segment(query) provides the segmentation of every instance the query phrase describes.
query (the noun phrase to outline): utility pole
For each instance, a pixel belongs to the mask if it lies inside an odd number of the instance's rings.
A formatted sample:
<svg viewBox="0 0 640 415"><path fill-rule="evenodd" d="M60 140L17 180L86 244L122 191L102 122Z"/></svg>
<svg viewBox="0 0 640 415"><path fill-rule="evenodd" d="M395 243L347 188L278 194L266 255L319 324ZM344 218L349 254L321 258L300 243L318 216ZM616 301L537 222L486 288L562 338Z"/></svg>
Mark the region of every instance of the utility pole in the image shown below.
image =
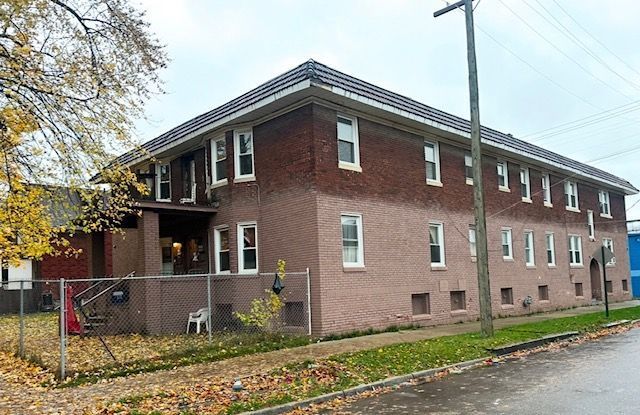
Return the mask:
<svg viewBox="0 0 640 415"><path fill-rule="evenodd" d="M485 208L484 201L482 170L482 158L480 128L478 84L474 32L472 0L461 0L434 13L435 18L450 11L464 6L466 25L468 72L469 80L471 135L471 144L473 179L475 228L476 233L477 265L480 316L482 334L488 337L493 336L493 329L488 257Z"/></svg>

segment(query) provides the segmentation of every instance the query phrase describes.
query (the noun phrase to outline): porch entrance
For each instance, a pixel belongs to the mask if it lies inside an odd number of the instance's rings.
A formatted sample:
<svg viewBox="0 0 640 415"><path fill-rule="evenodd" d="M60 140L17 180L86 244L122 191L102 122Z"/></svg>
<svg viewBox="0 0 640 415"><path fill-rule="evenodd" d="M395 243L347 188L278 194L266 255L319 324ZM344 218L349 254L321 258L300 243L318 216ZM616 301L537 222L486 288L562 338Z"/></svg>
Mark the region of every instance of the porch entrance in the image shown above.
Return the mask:
<svg viewBox="0 0 640 415"><path fill-rule="evenodd" d="M199 274L209 273L208 236L207 232L209 220L206 216L191 215L159 214L159 236L160 241L158 249L160 250L162 261L162 273L166 275Z"/></svg>
<svg viewBox="0 0 640 415"><path fill-rule="evenodd" d="M592 298L593 300L602 301L602 291L601 282L600 267L598 263L595 259L592 259L590 263L590 272L591 290Z"/></svg>

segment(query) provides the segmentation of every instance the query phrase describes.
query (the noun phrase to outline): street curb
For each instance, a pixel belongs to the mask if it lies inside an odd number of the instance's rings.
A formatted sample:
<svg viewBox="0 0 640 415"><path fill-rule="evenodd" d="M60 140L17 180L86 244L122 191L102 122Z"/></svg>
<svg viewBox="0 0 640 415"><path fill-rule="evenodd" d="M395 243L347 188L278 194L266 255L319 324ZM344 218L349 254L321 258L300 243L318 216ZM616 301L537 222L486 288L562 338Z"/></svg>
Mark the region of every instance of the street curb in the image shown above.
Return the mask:
<svg viewBox="0 0 640 415"><path fill-rule="evenodd" d="M610 328L619 326L627 324L633 324L633 322L625 319L626 320L621 320L609 323L606 323L601 326L604 328Z"/></svg>
<svg viewBox="0 0 640 415"><path fill-rule="evenodd" d="M284 404L269 408L252 411L244 412L239 415L273 415L282 414L293 410L297 408L304 408L314 404L322 403L336 399L348 397L360 394L364 392L374 391L382 388L396 386L414 380L423 380L445 370L456 368L463 369L469 369L484 363L488 356L481 358L475 359L441 367L414 372L410 374L392 377L367 384L360 385L344 390L330 393L299 401Z"/></svg>
<svg viewBox="0 0 640 415"><path fill-rule="evenodd" d="M548 335L537 339L508 345L488 350L498 356L500 356L512 353L516 351L532 349L552 342L565 340L571 338L578 336L580 333L576 331L566 332L552 335Z"/></svg>

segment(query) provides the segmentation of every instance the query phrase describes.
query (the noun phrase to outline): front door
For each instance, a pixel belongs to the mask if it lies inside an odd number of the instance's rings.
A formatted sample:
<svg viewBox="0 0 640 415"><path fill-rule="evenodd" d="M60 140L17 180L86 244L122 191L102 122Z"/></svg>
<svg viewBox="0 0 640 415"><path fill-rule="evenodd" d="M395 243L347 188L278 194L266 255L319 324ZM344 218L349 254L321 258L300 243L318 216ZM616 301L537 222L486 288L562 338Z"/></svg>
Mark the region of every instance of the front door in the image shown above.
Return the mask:
<svg viewBox="0 0 640 415"><path fill-rule="evenodd" d="M598 262L593 258L590 263L590 273L591 287L592 299L600 301L602 300L602 291L600 273L600 268Z"/></svg>
<svg viewBox="0 0 640 415"><path fill-rule="evenodd" d="M172 275L174 272L173 265L174 267L173 254L173 242L172 238L160 238L160 244L162 263L162 275Z"/></svg>

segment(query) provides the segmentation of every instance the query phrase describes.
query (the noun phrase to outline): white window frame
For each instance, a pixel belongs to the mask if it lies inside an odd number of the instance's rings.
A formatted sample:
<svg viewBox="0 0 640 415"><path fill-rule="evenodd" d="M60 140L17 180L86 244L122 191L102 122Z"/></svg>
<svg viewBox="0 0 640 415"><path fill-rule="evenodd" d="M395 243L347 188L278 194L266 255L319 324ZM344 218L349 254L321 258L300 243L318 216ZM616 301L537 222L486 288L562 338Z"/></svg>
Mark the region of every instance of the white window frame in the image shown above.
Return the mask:
<svg viewBox="0 0 640 415"><path fill-rule="evenodd" d="M224 161L228 161L228 152L226 146L226 137L222 136L215 139L211 140L211 170L212 186L220 186L228 184L228 177L221 179L217 177L217 163ZM225 151L225 155L224 159L220 160L217 159L217 144L221 141L224 145Z"/></svg>
<svg viewBox="0 0 640 415"><path fill-rule="evenodd" d="M543 199L544 206L549 207L553 207L551 195L551 190L550 175L547 173L543 173L541 179L541 180Z"/></svg>
<svg viewBox="0 0 640 415"><path fill-rule="evenodd" d="M501 191L510 192L509 184L508 163L503 160L498 160L496 164L496 170L498 178L498 189ZM503 178L506 185L500 185L500 179ZM503 174L500 174L500 167L502 167Z"/></svg>
<svg viewBox="0 0 640 415"><path fill-rule="evenodd" d="M512 233L512 229L510 228L502 228L501 231L501 251L503 260L513 260L513 248ZM505 257L503 248L505 245L504 235L507 235L507 242L506 246L508 246L509 250L509 254Z"/></svg>
<svg viewBox="0 0 640 415"><path fill-rule="evenodd" d="M566 210L577 212L580 212L579 207L578 189L577 182L569 180L566 180L564 185L565 201L565 206ZM575 207L571 202L572 196L575 196ZM570 189L574 189L574 193L570 193Z"/></svg>
<svg viewBox="0 0 640 415"><path fill-rule="evenodd" d="M470 254L472 259L477 259L477 242L475 226L471 225L470 224L468 231L468 238L469 242Z"/></svg>
<svg viewBox="0 0 640 415"><path fill-rule="evenodd" d="M446 266L445 253L445 245L444 224L441 222L429 222L429 230L428 234L429 242L430 266L434 268L442 268ZM432 245L439 247L440 255L440 262L434 262L431 256L431 249ZM438 244L432 244L430 234L431 236L431 227L436 227L437 231Z"/></svg>
<svg viewBox="0 0 640 415"><path fill-rule="evenodd" d="M587 210L587 221L588 235L590 240L593 241L596 239L595 234L594 213L592 210Z"/></svg>
<svg viewBox="0 0 640 415"><path fill-rule="evenodd" d="M534 235L532 230L524 230L524 251L525 263L527 267L535 267L535 256L534 239Z"/></svg>
<svg viewBox="0 0 640 415"><path fill-rule="evenodd" d="M342 231L342 226L345 219L355 219L357 228L357 261L353 262L349 262L345 261L344 249L342 253L343 265L344 268L365 268L364 255L363 223L362 214L352 213L341 213L341 225L340 229L341 235L341 244L342 250L344 247L344 235Z"/></svg>
<svg viewBox="0 0 640 415"><path fill-rule="evenodd" d="M441 186L440 164L439 149L439 143L436 141L424 140L424 148L425 166L426 182L427 184ZM428 174L427 163L432 163L435 167L435 179L429 179ZM427 160L427 153L426 149L427 145L433 146L434 160Z"/></svg>
<svg viewBox="0 0 640 415"><path fill-rule="evenodd" d="M554 232L547 232L545 235L545 241L547 257L547 265L550 267L556 267L555 239ZM549 262L549 253L551 253L551 262Z"/></svg>
<svg viewBox="0 0 640 415"><path fill-rule="evenodd" d="M338 113L336 120L336 134L338 149L338 166L339 168L353 171L362 172L362 169L360 163L359 138L358 118L344 114ZM353 144L354 148L354 162L344 161L340 160L339 145L339 141L349 142ZM341 119L350 121L352 126L352 141L339 138L338 125Z"/></svg>
<svg viewBox="0 0 640 415"><path fill-rule="evenodd" d="M171 170L171 165L169 162L163 163L158 162L155 166L156 174L156 201L163 202L170 202L172 197L172 182L171 178L172 174ZM169 177L168 183L169 185L169 193L168 198L161 198L161 167L168 167Z"/></svg>
<svg viewBox="0 0 640 415"><path fill-rule="evenodd" d="M258 237L257 222L254 221L250 222L242 222L237 224L237 245L238 267L238 274L254 274L258 272L259 266L259 258L258 254L259 250ZM252 269L244 268L244 229L252 226L255 230L255 243L256 267Z"/></svg>
<svg viewBox="0 0 640 415"><path fill-rule="evenodd" d="M531 197L531 192L530 173L528 167L520 167L520 189L523 202L530 203L532 202ZM522 195L522 187L525 186L526 191Z"/></svg>
<svg viewBox="0 0 640 415"><path fill-rule="evenodd" d="M610 198L609 192L604 190L599 190L598 198L599 200L599 209L601 217L610 218L612 217L611 213ZM606 210L605 208L606 205Z"/></svg>
<svg viewBox="0 0 640 415"><path fill-rule="evenodd" d="M215 266L215 274L229 274L231 271L231 262L229 259L229 270L221 270L220 266L221 264L220 255L223 251L221 248L221 238L220 234L225 231L229 233L229 238L228 236L229 244L229 249L227 250L230 254L231 247L230 228L226 225L221 225L214 228L214 244Z"/></svg>
<svg viewBox="0 0 640 415"><path fill-rule="evenodd" d="M473 185L473 161L471 153L465 152L464 157L464 164L465 170L464 168L465 180L466 184L471 185ZM471 177L468 177L466 173L467 173L467 168L468 166L471 170Z"/></svg>
<svg viewBox="0 0 640 415"><path fill-rule="evenodd" d="M253 132L251 128L246 129L234 130L234 182L238 182L251 181L255 180L255 150ZM240 174L240 156L246 155L250 153L240 153L240 135L244 134L249 134L251 139L251 153L252 173L250 174Z"/></svg>
<svg viewBox="0 0 640 415"><path fill-rule="evenodd" d="M582 239L580 235L569 235L569 258L570 266L579 267L583 265ZM579 253L580 258L579 262L575 261L575 252Z"/></svg>
<svg viewBox="0 0 640 415"><path fill-rule="evenodd" d="M611 250L611 252L615 255L614 246L613 238L609 237L604 237L602 240L603 247L604 246ZM614 256L613 260L606 263L607 266L614 266L616 262L615 260L615 256Z"/></svg>

